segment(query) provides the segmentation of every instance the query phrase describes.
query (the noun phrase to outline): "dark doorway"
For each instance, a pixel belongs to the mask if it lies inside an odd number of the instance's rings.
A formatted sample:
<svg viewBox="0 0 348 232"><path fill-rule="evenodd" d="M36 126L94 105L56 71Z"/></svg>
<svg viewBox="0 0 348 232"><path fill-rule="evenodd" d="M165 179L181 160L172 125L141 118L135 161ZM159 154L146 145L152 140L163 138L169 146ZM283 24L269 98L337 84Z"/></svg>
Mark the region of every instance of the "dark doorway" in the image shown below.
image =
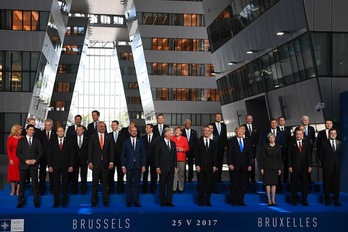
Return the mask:
<svg viewBox="0 0 348 232"><path fill-rule="evenodd" d="M253 116L253 121L256 126L259 130L259 131L263 131L267 129L269 125L269 118L266 103L265 98L266 97L262 96L256 98L245 101L245 102L247 113Z"/></svg>

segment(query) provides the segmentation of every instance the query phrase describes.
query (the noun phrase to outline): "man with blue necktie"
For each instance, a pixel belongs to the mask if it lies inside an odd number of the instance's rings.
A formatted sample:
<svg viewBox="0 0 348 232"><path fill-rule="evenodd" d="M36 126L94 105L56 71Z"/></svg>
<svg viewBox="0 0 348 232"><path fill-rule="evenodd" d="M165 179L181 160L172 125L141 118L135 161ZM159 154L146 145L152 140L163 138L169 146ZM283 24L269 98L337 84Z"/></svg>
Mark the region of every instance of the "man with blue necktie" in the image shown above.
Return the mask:
<svg viewBox="0 0 348 232"><path fill-rule="evenodd" d="M139 199L140 181L141 177L141 173L145 172L146 162L146 155L145 146L143 140L137 137L137 127L130 127L129 130L130 137L124 140L122 148L121 157L121 161L122 171L126 176L126 189L127 203L127 207L131 207L133 203L135 207L140 207Z"/></svg>

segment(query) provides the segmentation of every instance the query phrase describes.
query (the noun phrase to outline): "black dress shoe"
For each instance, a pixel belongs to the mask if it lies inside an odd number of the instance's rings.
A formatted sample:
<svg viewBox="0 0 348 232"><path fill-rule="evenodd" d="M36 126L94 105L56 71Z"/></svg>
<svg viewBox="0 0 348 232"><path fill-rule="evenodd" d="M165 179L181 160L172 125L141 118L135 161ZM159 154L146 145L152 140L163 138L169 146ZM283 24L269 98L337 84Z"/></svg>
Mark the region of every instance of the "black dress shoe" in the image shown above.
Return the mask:
<svg viewBox="0 0 348 232"><path fill-rule="evenodd" d="M309 206L308 202L302 202L302 205L305 206Z"/></svg>
<svg viewBox="0 0 348 232"><path fill-rule="evenodd" d="M53 208L58 208L59 206L59 204L58 203L54 203L52 207Z"/></svg>
<svg viewBox="0 0 348 232"><path fill-rule="evenodd" d="M211 207L213 205L209 202L207 202L206 201L205 206Z"/></svg>
<svg viewBox="0 0 348 232"><path fill-rule="evenodd" d="M68 207L67 206L67 203L63 203L62 206L64 208Z"/></svg>
<svg viewBox="0 0 348 232"><path fill-rule="evenodd" d="M24 204L19 204L15 207L18 208L23 208Z"/></svg>
<svg viewBox="0 0 348 232"><path fill-rule="evenodd" d="M329 206L330 204L330 202L325 202L325 206Z"/></svg>
<svg viewBox="0 0 348 232"><path fill-rule="evenodd" d="M203 203L199 203L198 206L201 207L205 205Z"/></svg>
<svg viewBox="0 0 348 232"><path fill-rule="evenodd" d="M343 205L339 202L334 202L334 206L341 206Z"/></svg>
<svg viewBox="0 0 348 232"><path fill-rule="evenodd" d="M104 207L109 207L109 202L104 202Z"/></svg>
<svg viewBox="0 0 348 232"><path fill-rule="evenodd" d="M35 203L34 206L36 208L40 208L40 204L39 203Z"/></svg>
<svg viewBox="0 0 348 232"><path fill-rule="evenodd" d="M129 201L126 206L127 207L131 207L132 205L131 201L130 203Z"/></svg>
<svg viewBox="0 0 348 232"><path fill-rule="evenodd" d="M134 205L136 207L141 207L141 205L137 202L135 202Z"/></svg>
<svg viewBox="0 0 348 232"><path fill-rule="evenodd" d="M96 207L97 205L97 203L92 203L91 207Z"/></svg>
<svg viewBox="0 0 348 232"><path fill-rule="evenodd" d="M277 206L277 204L275 203L270 204L273 206Z"/></svg>
<svg viewBox="0 0 348 232"><path fill-rule="evenodd" d="M297 206L297 204L298 203L294 202L293 201L292 206Z"/></svg>
<svg viewBox="0 0 348 232"><path fill-rule="evenodd" d="M161 203L160 206L163 207L167 205L165 203Z"/></svg>
<svg viewBox="0 0 348 232"><path fill-rule="evenodd" d="M176 206L172 203L166 203L166 206L172 207Z"/></svg>
<svg viewBox="0 0 348 232"><path fill-rule="evenodd" d="M151 190L150 192L151 194L155 194L156 192L156 190Z"/></svg>

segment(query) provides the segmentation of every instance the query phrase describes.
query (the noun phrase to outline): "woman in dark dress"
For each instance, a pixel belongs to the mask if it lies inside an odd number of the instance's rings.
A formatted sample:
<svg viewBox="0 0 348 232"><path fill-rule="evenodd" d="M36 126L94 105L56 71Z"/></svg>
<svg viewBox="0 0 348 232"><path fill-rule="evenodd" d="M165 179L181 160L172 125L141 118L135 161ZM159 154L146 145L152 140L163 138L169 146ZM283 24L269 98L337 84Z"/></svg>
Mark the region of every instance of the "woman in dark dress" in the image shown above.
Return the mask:
<svg viewBox="0 0 348 232"><path fill-rule="evenodd" d="M268 201L268 206L278 206L275 202L276 186L278 183L278 176L281 175L282 155L281 146L275 143L275 136L273 133L269 133L267 136L269 142L264 147L261 159L261 175L263 175L263 181L266 188L267 197ZM270 197L272 193L272 198Z"/></svg>

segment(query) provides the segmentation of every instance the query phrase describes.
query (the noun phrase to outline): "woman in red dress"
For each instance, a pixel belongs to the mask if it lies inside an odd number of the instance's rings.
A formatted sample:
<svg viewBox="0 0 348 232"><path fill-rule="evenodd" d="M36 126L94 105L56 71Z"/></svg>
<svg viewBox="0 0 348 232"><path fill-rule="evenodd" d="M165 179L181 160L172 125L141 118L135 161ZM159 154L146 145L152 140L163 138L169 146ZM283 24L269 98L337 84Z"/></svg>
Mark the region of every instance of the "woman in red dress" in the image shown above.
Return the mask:
<svg viewBox="0 0 348 232"><path fill-rule="evenodd" d="M17 196L19 193L19 182L20 178L19 169L19 160L16 154L17 146L19 139L23 137L21 134L22 134L22 126L17 124L14 124L11 129L11 132L8 138L7 143L7 150L9 162L8 165L8 181L11 182L11 191L10 195L12 196L16 193Z"/></svg>

